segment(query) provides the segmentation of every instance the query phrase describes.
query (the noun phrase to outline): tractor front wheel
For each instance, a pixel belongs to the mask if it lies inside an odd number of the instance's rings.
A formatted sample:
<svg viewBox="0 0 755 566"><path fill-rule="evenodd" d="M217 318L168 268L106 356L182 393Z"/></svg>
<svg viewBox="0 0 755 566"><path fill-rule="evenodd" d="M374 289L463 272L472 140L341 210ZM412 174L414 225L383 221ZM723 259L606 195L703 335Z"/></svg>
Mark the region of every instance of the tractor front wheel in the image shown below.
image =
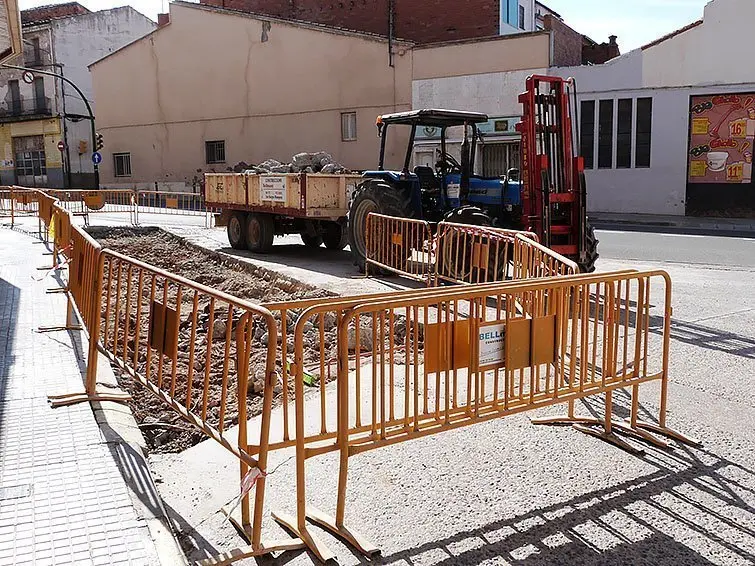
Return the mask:
<svg viewBox="0 0 755 566"><path fill-rule="evenodd" d="M442 237L439 242L438 259L438 274L443 277L456 282L475 283L493 282L502 280L506 277L505 252L505 247L501 246L496 254L494 247L488 238L483 235L474 239L462 237L458 238ZM445 223L461 224L479 227L492 227L493 223L490 217L476 206L463 206L448 212L444 218ZM479 257L484 249L487 253L487 257ZM479 249L475 258L475 247Z"/></svg>

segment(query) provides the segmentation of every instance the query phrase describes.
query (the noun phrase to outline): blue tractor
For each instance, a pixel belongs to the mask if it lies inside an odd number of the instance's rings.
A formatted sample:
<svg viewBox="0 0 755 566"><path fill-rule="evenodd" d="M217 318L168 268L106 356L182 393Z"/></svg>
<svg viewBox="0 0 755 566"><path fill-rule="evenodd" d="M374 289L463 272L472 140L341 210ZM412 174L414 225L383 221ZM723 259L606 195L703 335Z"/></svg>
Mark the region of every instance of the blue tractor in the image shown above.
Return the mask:
<svg viewBox="0 0 755 566"><path fill-rule="evenodd" d="M518 229L521 215L521 188L517 170L510 170L506 176L486 178L473 173L477 144L482 139L477 125L488 121L488 115L473 112L431 109L424 109L380 116L377 120L378 132L381 140L378 170L363 173L364 180L354 194L349 213L349 241L356 265L364 272L365 262L365 228L368 214L373 212L398 217L425 220L434 223L442 221L481 226L492 226ZM421 127L434 127L440 130L441 152L435 167L423 166L410 167L416 133ZM411 131L403 168L400 172L385 170L384 163L387 134L391 125L410 126ZM447 128L463 127L460 161L448 153L446 145Z"/></svg>

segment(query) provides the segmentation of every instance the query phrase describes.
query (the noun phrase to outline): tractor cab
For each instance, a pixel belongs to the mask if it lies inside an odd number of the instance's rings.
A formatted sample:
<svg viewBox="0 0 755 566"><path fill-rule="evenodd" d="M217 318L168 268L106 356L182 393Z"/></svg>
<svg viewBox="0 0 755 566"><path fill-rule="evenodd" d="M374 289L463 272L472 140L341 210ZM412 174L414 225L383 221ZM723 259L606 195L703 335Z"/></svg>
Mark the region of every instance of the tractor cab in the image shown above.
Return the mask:
<svg viewBox="0 0 755 566"><path fill-rule="evenodd" d="M448 212L464 205L474 205L484 210L486 214L504 224L505 220L520 203L520 189L519 182L511 178L514 171L503 177L486 178L474 173L478 143L484 143L477 124L488 122L488 115L474 112L437 109L423 109L378 116L376 123L381 142L378 170L365 172L363 177L379 179L394 187L402 187L411 197L412 217L435 222L442 220ZM426 165L419 165L410 170L417 130L427 127L440 129L440 154L434 168ZM410 127L409 141L402 171L386 171L384 166L386 143L392 126ZM458 160L447 151L447 136L449 128L461 128L461 154Z"/></svg>

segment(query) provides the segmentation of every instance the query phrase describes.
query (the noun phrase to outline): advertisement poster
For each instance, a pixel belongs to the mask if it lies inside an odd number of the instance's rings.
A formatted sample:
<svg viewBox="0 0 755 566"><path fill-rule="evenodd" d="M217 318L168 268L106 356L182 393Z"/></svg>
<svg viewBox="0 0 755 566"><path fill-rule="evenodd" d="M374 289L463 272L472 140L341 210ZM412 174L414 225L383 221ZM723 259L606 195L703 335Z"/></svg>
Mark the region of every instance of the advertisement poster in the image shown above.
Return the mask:
<svg viewBox="0 0 755 566"><path fill-rule="evenodd" d="M691 97L689 158L688 183L750 183L752 179L752 163L753 143L755 139L755 93Z"/></svg>
<svg viewBox="0 0 755 566"><path fill-rule="evenodd" d="M286 177L278 176L260 176L260 200L286 203Z"/></svg>

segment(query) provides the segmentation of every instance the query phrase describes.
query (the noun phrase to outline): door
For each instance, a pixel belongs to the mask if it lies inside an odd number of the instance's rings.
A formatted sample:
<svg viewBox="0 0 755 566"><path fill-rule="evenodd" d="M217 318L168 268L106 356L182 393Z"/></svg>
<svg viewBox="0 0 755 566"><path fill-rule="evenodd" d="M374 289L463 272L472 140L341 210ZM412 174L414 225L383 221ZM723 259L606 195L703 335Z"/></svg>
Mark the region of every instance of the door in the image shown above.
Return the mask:
<svg viewBox="0 0 755 566"><path fill-rule="evenodd" d="M15 161L16 182L18 185L35 188L48 186L48 180L43 136L28 136L13 138L13 142Z"/></svg>
<svg viewBox="0 0 755 566"><path fill-rule="evenodd" d="M506 174L509 169L514 168L519 169L520 157L520 142L512 142L510 143L486 143L483 147L483 177L500 177Z"/></svg>

